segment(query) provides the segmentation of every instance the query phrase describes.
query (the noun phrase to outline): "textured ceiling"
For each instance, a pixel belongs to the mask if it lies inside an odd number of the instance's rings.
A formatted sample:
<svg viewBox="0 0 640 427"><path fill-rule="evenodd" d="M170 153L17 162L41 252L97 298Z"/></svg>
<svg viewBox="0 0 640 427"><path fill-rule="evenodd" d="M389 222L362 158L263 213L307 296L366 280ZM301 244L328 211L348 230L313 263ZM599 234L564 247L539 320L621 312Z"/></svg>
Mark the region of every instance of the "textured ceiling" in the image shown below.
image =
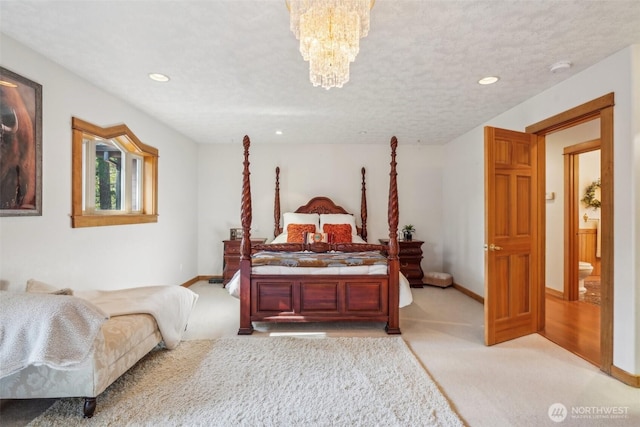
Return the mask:
<svg viewBox="0 0 640 427"><path fill-rule="evenodd" d="M289 19L284 0L216 0L205 1L0 1L0 30L107 91L131 103L199 143L238 143L246 133L257 143L387 143L394 134L402 144L443 144L467 131L631 44L640 43L640 1L500 1L441 1L377 0L371 14L371 31L361 42L360 53L351 67L351 80L342 88L327 90L310 85L307 64L299 54L297 41L289 29ZM560 73L549 73L549 65L561 60L573 61L573 69ZM487 75L498 75L502 79L492 86L479 86L476 80ZM169 75L172 81L162 84L151 81L147 76L151 71Z"/></svg>

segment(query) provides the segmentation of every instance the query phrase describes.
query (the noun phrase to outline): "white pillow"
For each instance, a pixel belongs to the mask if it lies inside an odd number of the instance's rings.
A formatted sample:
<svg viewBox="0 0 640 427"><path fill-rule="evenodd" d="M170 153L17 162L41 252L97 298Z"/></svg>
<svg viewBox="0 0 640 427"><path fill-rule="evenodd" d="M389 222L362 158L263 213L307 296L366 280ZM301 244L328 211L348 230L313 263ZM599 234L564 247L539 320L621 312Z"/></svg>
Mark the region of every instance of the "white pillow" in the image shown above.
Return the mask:
<svg viewBox="0 0 640 427"><path fill-rule="evenodd" d="M358 235L356 234L354 235L352 235L352 243L364 243L362 244L368 243Z"/></svg>
<svg viewBox="0 0 640 427"><path fill-rule="evenodd" d="M357 235L357 231L355 219L354 215L348 214L320 214L320 230L323 231L324 224L350 224L352 231L352 235Z"/></svg>
<svg viewBox="0 0 640 427"><path fill-rule="evenodd" d="M283 216L284 221L283 230L285 234L289 224L313 224L316 228L315 232L320 232L319 225L319 220L320 216L316 213L307 214L303 213L298 213L286 212Z"/></svg>
<svg viewBox="0 0 640 427"><path fill-rule="evenodd" d="M280 234L271 241L271 244L287 243L287 234L286 232Z"/></svg>

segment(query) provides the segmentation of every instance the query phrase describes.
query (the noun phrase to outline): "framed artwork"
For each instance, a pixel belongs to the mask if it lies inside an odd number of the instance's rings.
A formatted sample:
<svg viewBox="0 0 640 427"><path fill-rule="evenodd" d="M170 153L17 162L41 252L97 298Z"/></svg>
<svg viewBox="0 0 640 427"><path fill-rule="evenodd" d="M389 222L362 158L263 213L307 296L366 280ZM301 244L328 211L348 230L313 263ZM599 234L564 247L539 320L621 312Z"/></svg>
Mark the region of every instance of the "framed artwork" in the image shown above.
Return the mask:
<svg viewBox="0 0 640 427"><path fill-rule="evenodd" d="M42 86L0 66L0 119L1 123L0 138L0 216L42 216Z"/></svg>
<svg viewBox="0 0 640 427"><path fill-rule="evenodd" d="M243 236L243 229L241 228L231 228L230 231L230 240L241 240Z"/></svg>

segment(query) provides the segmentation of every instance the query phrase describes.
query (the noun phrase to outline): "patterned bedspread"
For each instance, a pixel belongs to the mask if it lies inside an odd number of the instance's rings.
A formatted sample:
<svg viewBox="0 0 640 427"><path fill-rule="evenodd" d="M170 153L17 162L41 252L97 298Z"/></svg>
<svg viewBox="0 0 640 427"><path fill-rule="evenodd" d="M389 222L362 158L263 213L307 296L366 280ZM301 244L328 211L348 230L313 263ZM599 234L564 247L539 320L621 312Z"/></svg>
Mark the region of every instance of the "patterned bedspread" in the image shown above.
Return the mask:
<svg viewBox="0 0 640 427"><path fill-rule="evenodd" d="M349 252L351 253L339 252L318 253L310 252L282 252L260 251L252 255L252 266L268 266L307 267L327 267L350 266L387 265L387 258L379 252L375 251L359 252Z"/></svg>

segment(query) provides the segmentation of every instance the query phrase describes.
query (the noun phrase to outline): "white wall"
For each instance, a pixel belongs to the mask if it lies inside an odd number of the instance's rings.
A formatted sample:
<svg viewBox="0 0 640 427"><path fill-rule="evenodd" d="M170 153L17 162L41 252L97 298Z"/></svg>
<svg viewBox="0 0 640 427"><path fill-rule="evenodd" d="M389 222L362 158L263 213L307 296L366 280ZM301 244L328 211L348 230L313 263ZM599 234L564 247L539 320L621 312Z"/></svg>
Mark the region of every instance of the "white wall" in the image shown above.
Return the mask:
<svg viewBox="0 0 640 427"><path fill-rule="evenodd" d="M634 176L632 176L630 197L632 201L632 209L635 214L630 230L635 250L632 256L632 262L636 267L632 273L632 277L630 281L632 285L631 294L629 300L635 310L630 317L630 333L636 337L640 336L640 45L634 45L631 50L632 71L631 76L631 119L630 124L632 145L630 159ZM640 373L640 339L636 338L635 343L635 373ZM629 357L628 363L633 363L633 359Z"/></svg>
<svg viewBox="0 0 640 427"><path fill-rule="evenodd" d="M563 139L557 138L553 140L547 139L545 147L546 151L546 183L545 192L555 194L554 200L546 200L546 225L545 286L564 293L564 240L556 238L564 235L564 212L565 202L563 149L566 144ZM552 137L558 134L548 135Z"/></svg>
<svg viewBox="0 0 640 427"><path fill-rule="evenodd" d="M640 121L638 104L640 85L640 46L636 45L624 49L597 64L517 106L445 145L443 205L446 230L444 234L444 265L450 267L457 282L480 295L484 295L484 251L483 129L485 125L523 131L525 127L611 92L615 92L614 129L614 281L614 364L629 373L640 373L640 299L637 294L640 283L638 273L640 240L638 186L640 170L638 166Z"/></svg>
<svg viewBox="0 0 640 427"><path fill-rule="evenodd" d="M445 147L443 182L443 217L446 221L443 225L444 253L443 262L444 270L452 274L455 282L480 295L484 294L484 156L483 129L479 127L470 133L448 143Z"/></svg>
<svg viewBox="0 0 640 427"><path fill-rule="evenodd" d="M263 144L259 141L251 141L250 158L253 221L252 236L273 239L274 215L275 167L280 166L280 186L281 212L293 211L314 196L325 196L355 215L360 226L361 167L366 167L366 182L368 215L367 226L369 243L378 243L378 239L388 237L387 214L389 178L390 148L388 142L366 146L361 144L347 145L301 145ZM200 145L198 154L199 164L199 271L201 275L220 275L222 271L223 240L229 238L229 227L240 227L240 204L243 164L243 148L240 142L236 144L224 144ZM442 147L406 145L399 141L397 156L400 226L410 223L416 227L415 240L424 240L422 265L425 271L441 271L442 265Z"/></svg>
<svg viewBox="0 0 640 427"><path fill-rule="evenodd" d="M564 241L557 236L564 236L564 157L563 152L565 147L600 138L600 120L596 119L546 136L545 144L546 156L546 192L555 192L555 199L546 201L546 245L545 286L564 293ZM580 155L579 172L581 177L579 184L580 191L600 176L600 150ZM580 228L592 228L596 225L592 221L585 223L580 219ZM586 210L581 202L579 205L579 217L581 218ZM593 210L589 209L588 213L590 217L595 217ZM578 198L582 198L582 191ZM599 210L596 216L599 217Z"/></svg>
<svg viewBox="0 0 640 427"><path fill-rule="evenodd" d="M135 108L98 89L91 84L4 35L0 34L2 66L43 85L43 153L42 182L43 214L37 217L0 217L0 289L22 290L29 278L77 289L109 289L160 284L177 285L197 276L197 174L195 168L197 151L196 144ZM159 221L154 224L131 225L72 229L70 225L71 195L71 119L73 115L102 127L124 123L144 142L159 149Z"/></svg>

